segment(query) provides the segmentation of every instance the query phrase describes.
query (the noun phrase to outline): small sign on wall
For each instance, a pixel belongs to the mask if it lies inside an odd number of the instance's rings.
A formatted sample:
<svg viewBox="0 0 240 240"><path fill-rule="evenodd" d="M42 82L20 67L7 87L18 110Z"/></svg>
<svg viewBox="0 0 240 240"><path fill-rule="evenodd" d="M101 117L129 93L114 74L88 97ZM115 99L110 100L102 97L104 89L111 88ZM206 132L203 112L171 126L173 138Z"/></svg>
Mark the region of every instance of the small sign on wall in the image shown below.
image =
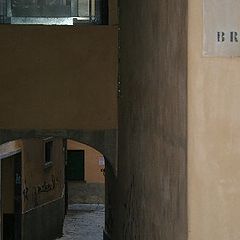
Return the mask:
<svg viewBox="0 0 240 240"><path fill-rule="evenodd" d="M204 21L204 32L203 55L205 56L236 57L240 57L240 0L204 0L204 9L203 13Z"/></svg>
<svg viewBox="0 0 240 240"><path fill-rule="evenodd" d="M99 160L99 166L104 166L105 165L105 161L104 157L100 157Z"/></svg>

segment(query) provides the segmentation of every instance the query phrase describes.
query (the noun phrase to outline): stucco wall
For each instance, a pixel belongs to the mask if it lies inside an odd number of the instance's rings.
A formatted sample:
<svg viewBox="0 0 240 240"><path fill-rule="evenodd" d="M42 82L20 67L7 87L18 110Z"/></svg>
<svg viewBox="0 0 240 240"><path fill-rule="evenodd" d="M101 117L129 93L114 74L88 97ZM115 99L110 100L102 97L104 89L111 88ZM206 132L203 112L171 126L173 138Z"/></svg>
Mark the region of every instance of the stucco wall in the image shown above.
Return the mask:
<svg viewBox="0 0 240 240"><path fill-rule="evenodd" d="M239 223L240 215L240 189L239 191L240 176L239 172L240 166L239 158L240 154L240 113L239 109L240 101L240 58L207 58L202 57L203 27L202 0L189 0L189 33L188 58L189 62L188 67L188 96L189 100L188 109L188 144L188 181L189 223L189 240L235 240L240 239Z"/></svg>
<svg viewBox="0 0 240 240"><path fill-rule="evenodd" d="M0 120L0 129L72 129L117 129L117 100L116 96L117 70L117 22L116 0L109 0L110 24L107 26L95 26L91 25L79 26L32 26L0 25L0 62L0 111L2 114Z"/></svg>
<svg viewBox="0 0 240 240"><path fill-rule="evenodd" d="M31 139L29 140L23 140L23 171L22 175L23 189L23 211L26 212L39 206L45 204L49 203L58 199L63 198L64 190L64 162L65 156L63 150L63 139L54 139L53 144L53 158L52 165L45 167L44 150L44 142L40 139Z"/></svg>
<svg viewBox="0 0 240 240"><path fill-rule="evenodd" d="M121 0L120 5L120 73L121 91L119 95L119 146L118 191L120 203L118 210L118 217L114 219L116 228L113 234L113 240L157 240L161 239L168 240L187 240L186 183L186 119L187 45L187 0L179 0L158 1L154 0ZM117 231L119 236L115 235Z"/></svg>
<svg viewBox="0 0 240 240"><path fill-rule="evenodd" d="M102 174L101 169L104 169L104 166L100 166L99 164L99 160L103 158L103 155L99 152L97 151L93 148L89 146L72 140L68 140L67 143L67 149L70 150L84 150L84 164L85 170L84 168L85 173L85 175L84 173L85 178L84 180L88 183L104 183L105 178L104 177L103 172Z"/></svg>

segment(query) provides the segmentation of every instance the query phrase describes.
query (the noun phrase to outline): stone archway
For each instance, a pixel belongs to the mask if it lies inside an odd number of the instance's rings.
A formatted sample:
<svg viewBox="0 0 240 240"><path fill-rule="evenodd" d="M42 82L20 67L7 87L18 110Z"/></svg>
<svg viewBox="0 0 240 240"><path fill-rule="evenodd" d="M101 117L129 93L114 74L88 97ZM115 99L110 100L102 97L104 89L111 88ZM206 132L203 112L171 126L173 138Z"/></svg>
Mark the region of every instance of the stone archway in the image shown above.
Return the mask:
<svg viewBox="0 0 240 240"><path fill-rule="evenodd" d="M115 210L115 189L117 170L117 130L46 130L24 129L20 130L12 129L0 129L0 145L13 140L24 139L54 137L58 138L69 139L86 144L94 148L100 152L104 155L106 161L105 184L106 197L105 202L105 212L106 216L105 221L105 235L104 239L108 239L108 236L112 236L113 222L113 218Z"/></svg>
<svg viewBox="0 0 240 240"><path fill-rule="evenodd" d="M0 129L0 144L2 144L14 140L18 139L39 138L52 136L53 137L57 137L74 140L88 145L94 148L103 154L109 162L116 175L117 171L117 131L115 130L24 130Z"/></svg>

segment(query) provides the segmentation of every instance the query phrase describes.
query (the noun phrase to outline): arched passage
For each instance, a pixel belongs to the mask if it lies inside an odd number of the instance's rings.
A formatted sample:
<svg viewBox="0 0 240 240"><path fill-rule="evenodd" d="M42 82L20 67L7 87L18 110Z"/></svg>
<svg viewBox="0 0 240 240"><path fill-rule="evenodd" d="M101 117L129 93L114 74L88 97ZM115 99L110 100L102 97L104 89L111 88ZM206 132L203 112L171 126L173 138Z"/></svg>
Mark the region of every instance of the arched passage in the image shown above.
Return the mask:
<svg viewBox="0 0 240 240"><path fill-rule="evenodd" d="M69 139L86 144L94 148L100 152L104 155L111 166L113 171L116 176L117 172L117 130L113 129L105 130L18 130L4 129L0 129L0 144L2 144L13 140L20 139L38 138L57 137L65 139Z"/></svg>
<svg viewBox="0 0 240 240"><path fill-rule="evenodd" d="M111 198L111 189L112 185L115 181L116 167L113 167L116 162L116 133L109 131L110 132L100 131L69 131L71 130L61 131L62 130L57 131L41 130L42 131L30 130L24 131L0 130L0 144L6 143L15 139L19 139L23 138L27 140L34 139L47 139L52 136L55 139L71 139L86 143L91 146L96 146L95 149L102 149L105 157L106 161L106 179L108 179L106 182L106 217L105 232L111 232L111 226L112 222L111 218L113 209L111 203L112 202ZM111 179L107 177L111 175Z"/></svg>
<svg viewBox="0 0 240 240"><path fill-rule="evenodd" d="M69 168L69 179L75 181L81 181L87 183L103 183L105 182L105 178L104 174L105 170L105 158L103 154L90 146L70 139L67 139L67 164L70 165Z"/></svg>
<svg viewBox="0 0 240 240"><path fill-rule="evenodd" d="M66 192L67 200L66 204L67 214L65 218L63 236L60 240L80 239L87 240L102 239L105 214L105 162L104 156L97 150L85 144L71 140L67 140L67 153L66 176Z"/></svg>

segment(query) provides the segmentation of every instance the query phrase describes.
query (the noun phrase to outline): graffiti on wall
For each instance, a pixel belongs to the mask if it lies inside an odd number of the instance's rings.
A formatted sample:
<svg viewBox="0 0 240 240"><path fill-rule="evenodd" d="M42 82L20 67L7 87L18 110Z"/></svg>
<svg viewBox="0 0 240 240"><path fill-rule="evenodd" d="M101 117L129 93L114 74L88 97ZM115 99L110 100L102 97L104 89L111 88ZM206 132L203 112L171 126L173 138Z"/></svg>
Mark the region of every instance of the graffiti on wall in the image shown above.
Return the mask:
<svg viewBox="0 0 240 240"><path fill-rule="evenodd" d="M53 174L51 177L51 179L52 177L51 182L47 183L46 181L42 182L44 183L35 187L37 194L50 192L51 191L55 189L56 185L56 180Z"/></svg>
<svg viewBox="0 0 240 240"><path fill-rule="evenodd" d="M25 184L23 186L23 197L24 201L27 201L29 199L28 196L29 189L30 188L26 187L26 181L25 179Z"/></svg>
<svg viewBox="0 0 240 240"><path fill-rule="evenodd" d="M50 181L44 181L41 184L30 187L27 186L26 179L23 188L23 198L25 202L30 201L30 195L32 200L34 202L34 206L40 205L39 204L39 198L41 194L48 193L55 190L56 189L58 184L59 184L58 178L56 178L53 174Z"/></svg>

